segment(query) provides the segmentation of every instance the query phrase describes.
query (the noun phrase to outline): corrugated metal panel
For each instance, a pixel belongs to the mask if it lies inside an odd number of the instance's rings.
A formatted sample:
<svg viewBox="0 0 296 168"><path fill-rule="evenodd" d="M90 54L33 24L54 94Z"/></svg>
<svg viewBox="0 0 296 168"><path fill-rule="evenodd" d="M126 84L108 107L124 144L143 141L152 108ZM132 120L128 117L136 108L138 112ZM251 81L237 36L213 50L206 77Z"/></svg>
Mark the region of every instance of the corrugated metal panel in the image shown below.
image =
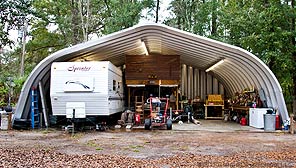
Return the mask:
<svg viewBox="0 0 296 168"><path fill-rule="evenodd" d="M193 69L190 65L188 68L188 78L187 76L188 82L188 96L187 94L188 98L188 99L192 99L193 97L193 90L194 92L193 87Z"/></svg>
<svg viewBox="0 0 296 168"><path fill-rule="evenodd" d="M219 94L218 88L219 88L218 80L215 78L213 78L213 94Z"/></svg>
<svg viewBox="0 0 296 168"><path fill-rule="evenodd" d="M219 88L219 94L224 95L225 95L224 92L224 87L221 83L217 84L219 85L218 90Z"/></svg>
<svg viewBox="0 0 296 168"><path fill-rule="evenodd" d="M201 100L204 101L206 100L206 73L204 71L200 71L200 88L201 92L200 97L201 95Z"/></svg>
<svg viewBox="0 0 296 168"><path fill-rule="evenodd" d="M182 66L181 73L181 96L186 95L187 95L187 67L184 63Z"/></svg>
<svg viewBox="0 0 296 168"><path fill-rule="evenodd" d="M196 35L173 28L164 25L154 24L149 24L145 25L138 25L103 37L99 39L73 46L59 51L47 57L36 66L27 80L22 90L14 117L19 119L27 116L29 108L29 103L28 98L30 86L36 86L39 80L45 75L49 73L50 64L55 61L79 61L83 60L92 61L108 60L117 66L123 65L125 61L124 55L138 55L145 54L141 45L141 41L145 41L148 48L149 52L165 55L180 55L181 64L185 64L192 67L200 70L200 90L200 95L204 100L206 93L205 72L203 71L221 59L225 60L223 64L212 70L209 74L215 77L225 87L226 93L230 96L236 92L248 87L253 86L257 87L258 89L263 88L268 99L268 106L273 107L278 107L284 121L289 119L288 113L286 107L281 88L277 80L274 75L266 65L254 55L240 48L217 41ZM182 93L188 90L182 87ZM182 83L188 80L182 79Z"/></svg>
<svg viewBox="0 0 296 168"><path fill-rule="evenodd" d="M197 98L195 97L200 96L200 79L199 70L195 68L194 69L194 85L193 83L194 91L194 98Z"/></svg>
<svg viewBox="0 0 296 168"><path fill-rule="evenodd" d="M213 84L212 77L208 72L206 75L206 94L208 95L213 93Z"/></svg>

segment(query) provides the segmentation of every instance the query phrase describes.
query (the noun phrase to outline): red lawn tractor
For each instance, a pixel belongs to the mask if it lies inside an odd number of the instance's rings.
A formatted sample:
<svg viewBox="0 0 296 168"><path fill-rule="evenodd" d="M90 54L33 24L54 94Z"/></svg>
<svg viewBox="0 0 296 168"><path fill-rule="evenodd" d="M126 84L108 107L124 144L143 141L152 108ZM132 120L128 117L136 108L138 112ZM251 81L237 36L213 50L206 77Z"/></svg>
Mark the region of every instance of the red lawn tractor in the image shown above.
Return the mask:
<svg viewBox="0 0 296 168"><path fill-rule="evenodd" d="M150 105L150 113L149 118L145 119L145 124L144 122L145 128L145 130L149 130L153 128L162 128L166 127L167 130L171 130L172 128L172 121L169 117L168 112L168 106L169 98L161 98L155 97L151 97L147 99L147 103L151 104Z"/></svg>

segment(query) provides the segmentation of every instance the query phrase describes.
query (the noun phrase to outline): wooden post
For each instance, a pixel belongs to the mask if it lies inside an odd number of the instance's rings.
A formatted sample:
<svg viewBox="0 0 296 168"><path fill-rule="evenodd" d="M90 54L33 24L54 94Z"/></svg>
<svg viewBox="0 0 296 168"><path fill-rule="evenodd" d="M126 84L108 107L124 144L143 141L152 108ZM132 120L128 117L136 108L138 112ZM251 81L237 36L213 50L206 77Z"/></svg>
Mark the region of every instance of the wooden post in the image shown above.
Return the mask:
<svg viewBox="0 0 296 168"><path fill-rule="evenodd" d="M292 113L290 116L290 133L293 134L294 134L295 126L294 116Z"/></svg>
<svg viewBox="0 0 296 168"><path fill-rule="evenodd" d="M179 96L178 89L177 87L176 96L176 110L179 110Z"/></svg>
<svg viewBox="0 0 296 168"><path fill-rule="evenodd" d="M128 109L130 109L130 87L128 87Z"/></svg>

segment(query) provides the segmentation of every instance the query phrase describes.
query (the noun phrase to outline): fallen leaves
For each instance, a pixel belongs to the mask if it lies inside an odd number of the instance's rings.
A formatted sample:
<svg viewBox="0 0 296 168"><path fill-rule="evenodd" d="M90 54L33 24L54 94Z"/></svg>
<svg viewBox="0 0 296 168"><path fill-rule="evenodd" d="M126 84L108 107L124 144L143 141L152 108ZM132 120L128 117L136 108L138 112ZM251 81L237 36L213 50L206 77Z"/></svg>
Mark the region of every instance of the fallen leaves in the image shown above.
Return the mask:
<svg viewBox="0 0 296 168"><path fill-rule="evenodd" d="M0 167L113 167L185 167L292 167L296 165L296 151L271 151L254 153L246 152L242 152L227 156L202 155L187 153L180 153L170 157L166 156L152 159L139 159L113 154L108 155L104 154L76 155L72 155L56 152L55 149L33 149L20 147L7 149L5 148L0 148Z"/></svg>

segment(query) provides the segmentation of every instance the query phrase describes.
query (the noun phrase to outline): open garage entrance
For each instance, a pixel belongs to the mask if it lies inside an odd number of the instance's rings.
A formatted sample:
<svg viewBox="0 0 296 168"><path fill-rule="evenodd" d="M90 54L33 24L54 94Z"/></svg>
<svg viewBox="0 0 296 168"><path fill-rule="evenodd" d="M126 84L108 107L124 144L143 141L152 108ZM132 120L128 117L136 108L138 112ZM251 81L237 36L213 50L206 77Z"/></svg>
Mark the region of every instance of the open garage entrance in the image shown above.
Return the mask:
<svg viewBox="0 0 296 168"><path fill-rule="evenodd" d="M281 121L288 121L289 117L280 85L274 75L266 65L254 55L240 48L210 39L199 36L160 24L149 24L147 25L139 25L102 37L102 38L77 45L59 51L49 56L39 63L32 72L23 87L16 109L13 121L15 125L23 125L31 120L31 89L36 87L39 92L42 101L38 103L38 108L46 114L51 114L50 86L51 66L53 62L80 62L109 61L116 66L126 70L127 75L125 76L126 88L125 100L127 101L126 106L130 106L134 98L135 94L142 94L145 99L149 92L158 93L158 97L163 91L166 95L171 89L175 89L177 99L176 109L182 108L180 102L184 99L203 103L210 106L209 108L220 108L223 112L221 101L224 103L226 99L235 97L237 101L246 96L252 98L259 95L262 102L262 107L277 109L281 117ZM246 102L237 102L238 106L232 106L232 111L247 111L245 107L251 107L248 101ZM137 57L136 61L127 61L129 56ZM144 59L147 59L148 66L142 65ZM158 62L151 61L150 58L157 58ZM133 76L128 76L128 70L133 73ZM216 117L224 117L222 113ZM145 67L149 69L144 71ZM131 64L130 68L127 64ZM209 95L212 95L209 100Z"/></svg>

